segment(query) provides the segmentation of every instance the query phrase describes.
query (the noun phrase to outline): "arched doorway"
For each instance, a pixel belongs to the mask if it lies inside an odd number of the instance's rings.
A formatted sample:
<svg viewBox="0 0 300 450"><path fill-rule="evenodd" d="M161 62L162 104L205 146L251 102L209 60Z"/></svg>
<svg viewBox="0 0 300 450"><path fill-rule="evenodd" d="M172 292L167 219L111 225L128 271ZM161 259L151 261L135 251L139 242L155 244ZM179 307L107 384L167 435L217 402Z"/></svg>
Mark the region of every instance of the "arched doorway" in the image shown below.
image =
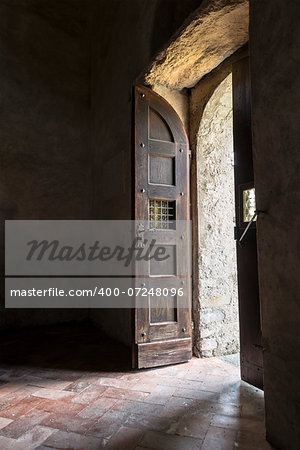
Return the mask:
<svg viewBox="0 0 300 450"><path fill-rule="evenodd" d="M200 7L190 21L161 52L139 79L139 83L144 83L165 98L176 111L185 125L189 137L191 150L191 209L193 224L193 296L192 294L194 353L198 356L210 356L230 353L238 350L238 342L236 273L234 259L234 236L238 240L248 224L240 220L241 205L239 199L240 177L235 167L236 182L233 190L232 179L233 164L231 155L231 175L219 167L220 158L214 160L213 174L214 182L209 196L199 203L199 199L205 192L198 191L199 179L204 178L206 190L210 180L199 169L198 161L201 156L198 152L199 142L209 147L209 137L205 128L215 125L223 138L226 134L224 127L225 123L230 121L231 109L227 107L224 118L217 118L218 110L214 104L212 116L216 119L216 124L207 122L205 116L216 97L220 94L219 87L235 67L235 110L239 116L235 122L235 143L243 160L243 147L248 153L245 162L249 169L240 167L243 179L250 176L248 181L253 183L253 171L251 137L251 113L249 108L250 90L248 51L248 2L232 5L225 1L220 5L215 5L215 11ZM237 272L243 267L243 277L239 276L239 306L245 302L255 303L258 307L245 307L243 317L246 333L241 332L246 353L246 358L242 358L242 379L262 387L261 358L260 330L259 315L259 301L252 302L254 298L258 299L257 260L247 250L237 252L244 259ZM250 254L251 259L253 277L247 275L247 259ZM229 144L219 142L215 132L210 134L221 149ZM236 215L239 219L237 228L234 224L234 213L233 191L235 196ZM252 322L246 319L248 313L257 316ZM205 221L205 207L210 211L209 220ZM218 185L217 176L223 174L223 182ZM252 332L250 322L257 328L257 333ZM220 205L218 220L214 216ZM228 213L231 218L222 221L222 209L224 220ZM231 190L226 188L231 179ZM247 137L243 144L242 134ZM210 222L215 221L214 229ZM251 245L256 248L254 240ZM246 64L239 61L247 60ZM209 233L212 239L208 239Z"/></svg>

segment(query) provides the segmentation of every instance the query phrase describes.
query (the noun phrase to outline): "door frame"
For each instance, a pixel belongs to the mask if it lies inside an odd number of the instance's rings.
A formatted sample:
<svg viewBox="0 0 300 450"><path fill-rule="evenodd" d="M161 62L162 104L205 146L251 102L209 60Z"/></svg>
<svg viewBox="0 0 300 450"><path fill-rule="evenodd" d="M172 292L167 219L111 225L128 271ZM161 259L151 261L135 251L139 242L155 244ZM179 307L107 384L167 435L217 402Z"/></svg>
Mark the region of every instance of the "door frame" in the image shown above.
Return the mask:
<svg viewBox="0 0 300 450"><path fill-rule="evenodd" d="M238 51L215 71L210 72L210 73L203 82L207 84L208 88L199 108L197 119L194 124L194 131L190 126L190 139L189 139L192 157L190 167L190 196L191 200L190 207L190 213L192 220L192 233L193 237L192 256L192 313L194 325L192 338L193 340L193 349L195 356L201 356L201 346L200 342L201 337L200 318L200 296L201 292L200 288L199 259L200 255L199 248L199 233L198 224L199 220L198 201L199 192L198 188L197 169L199 153L197 151L197 136L205 108L209 100L215 91L222 82L232 71L234 65L248 57L248 46L238 50ZM239 293L239 322L241 322L240 291ZM136 343L135 327L133 327L133 335ZM232 226L232 239L234 239L234 226ZM237 206L238 198L235 198L235 206L237 210ZM134 204L133 212L134 218L136 205ZM134 138L134 154L136 147L136 143ZM134 194L137 188L134 183ZM237 217L237 223L239 223L239 217ZM256 383L260 387L263 385ZM134 167L132 172L135 173ZM135 313L132 317L135 318ZM136 360L136 354L134 354Z"/></svg>
<svg viewBox="0 0 300 450"><path fill-rule="evenodd" d="M216 68L212 70L205 78L200 81L202 88L202 95L198 103L198 107L193 122L189 124L189 129L187 131L190 149L190 216L192 223L192 242L193 240L191 266L192 276L192 321L193 331L192 335L193 345L193 354L198 357L201 357L198 344L196 343L200 342L199 298L200 294L199 263L199 254L198 250L199 246L198 219L199 221L198 210L197 166L198 162L197 147L197 136L205 108L209 100L217 88L222 82L232 71L232 65L237 61L249 55L248 43L246 43ZM145 81L148 69L137 78L135 85L132 88L132 124L131 131L132 153L134 156L135 148L135 123L134 119L135 109L134 94L135 86L139 85L149 87ZM133 181L132 186L132 202L131 215L133 221L135 217L135 184ZM135 329L134 310L132 310L132 337L135 333ZM131 169L134 177L135 169L135 159L133 155ZM159 94L170 103L174 107L168 97L163 92Z"/></svg>
<svg viewBox="0 0 300 450"><path fill-rule="evenodd" d="M188 133L191 152L190 187L191 208L190 210L192 222L192 234L193 238L192 259L192 306L193 328L193 352L196 356L201 357L199 347L197 344L200 340L200 327L199 306L200 282L198 270L199 264L199 254L198 250L199 246L198 229L198 214L197 205L198 201L197 178L197 154L196 149L197 135L204 110L207 103L211 96L219 85L232 71L233 63L249 55L248 46L248 41L246 44L236 50L237 47L233 47L229 57L220 64L214 68L203 78L199 82L204 88L201 94L200 102L197 106L197 111L193 111L195 117L192 124L189 125ZM155 65L160 66L155 59L142 74L137 79L136 84L148 85L147 82L150 68ZM168 95L163 93L162 97L168 100ZM151 87L155 90L155 85Z"/></svg>

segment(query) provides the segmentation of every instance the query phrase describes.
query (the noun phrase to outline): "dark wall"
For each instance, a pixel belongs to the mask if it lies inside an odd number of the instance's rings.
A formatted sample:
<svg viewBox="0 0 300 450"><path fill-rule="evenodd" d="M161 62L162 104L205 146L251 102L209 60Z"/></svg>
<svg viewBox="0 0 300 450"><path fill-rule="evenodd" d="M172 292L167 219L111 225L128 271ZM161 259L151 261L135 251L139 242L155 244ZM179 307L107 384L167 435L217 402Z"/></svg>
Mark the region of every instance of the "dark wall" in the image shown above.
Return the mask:
<svg viewBox="0 0 300 450"><path fill-rule="evenodd" d="M131 94L134 81L150 62L154 54L201 1L197 0L113 0L108 2L103 0L0 0L0 81L1 85L0 150L1 183L0 198L1 230L1 250L4 255L4 219L131 219ZM86 311L0 310L0 328L78 319L89 316ZM118 327L117 312L113 311L108 321L107 312L93 310L90 315L123 340L129 341L130 331L129 311L121 312L121 321ZM2 257L1 266L3 292L4 257Z"/></svg>
<svg viewBox="0 0 300 450"><path fill-rule="evenodd" d="M60 1L42 0L0 0L0 154L1 181L0 198L1 230L1 252L3 256L3 233L4 219L84 219L89 217L91 198L90 96L90 41L87 4L84 0L64 0ZM0 327L16 326L79 318L85 315L85 311L37 311L7 310L0 312Z"/></svg>
<svg viewBox="0 0 300 450"><path fill-rule="evenodd" d="M299 123L300 99L299 71L300 59L300 39L299 30L300 4L297 0L286 3L279 0L250 0L250 43L252 94L254 162L258 209L266 210L266 214L258 218L258 247L264 357L267 437L276 448L296 450L300 448L300 326L300 308L299 257L300 201L299 180L300 171L299 144L300 140Z"/></svg>
<svg viewBox="0 0 300 450"><path fill-rule="evenodd" d="M89 180L90 156L89 112L90 96L90 63L87 12L83 0L55 1L46 0L23 1L9 0L0 2L0 21L1 45L0 49L1 79L1 160L4 178L1 176L1 207L8 208L13 219L65 219L86 218L89 214L90 184Z"/></svg>
<svg viewBox="0 0 300 450"><path fill-rule="evenodd" d="M187 0L183 1L173 0L157 0L152 2L152 4L156 4L155 9L151 39L151 53L154 54L158 52L161 48L170 38L172 33L176 32L183 24L185 19L197 9L203 1L201 0Z"/></svg>
<svg viewBox="0 0 300 450"><path fill-rule="evenodd" d="M101 1L94 1L92 11L92 131L93 163L93 183L94 187L93 204L93 213L96 218L111 219L116 218L129 219L131 215L131 155L132 99L132 88L137 77L144 71L151 61L156 51L161 48L192 11L200 4L201 0L144 0L113 0L108 3Z"/></svg>

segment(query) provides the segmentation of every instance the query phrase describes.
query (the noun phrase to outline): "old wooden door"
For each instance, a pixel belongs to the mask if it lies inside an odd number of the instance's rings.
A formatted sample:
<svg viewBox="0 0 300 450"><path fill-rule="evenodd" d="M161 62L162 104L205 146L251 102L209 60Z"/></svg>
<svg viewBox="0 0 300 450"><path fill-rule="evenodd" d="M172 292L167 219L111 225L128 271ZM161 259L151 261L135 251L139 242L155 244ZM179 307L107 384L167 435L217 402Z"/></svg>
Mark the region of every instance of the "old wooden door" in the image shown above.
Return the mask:
<svg viewBox="0 0 300 450"><path fill-rule="evenodd" d="M238 283L239 300L241 377L244 381L263 389L263 369L261 335L260 306L258 276L256 230L256 221L251 224L246 234L244 233L252 218L256 209L255 200L255 192L253 166L251 127L250 78L249 69L249 57L237 61L233 67L233 117L234 139L235 169L236 224ZM243 235L243 240L239 242Z"/></svg>
<svg viewBox="0 0 300 450"><path fill-rule="evenodd" d="M189 153L188 140L182 123L175 111L163 98L145 87L135 87L135 94L135 193L135 205L134 216L141 235L148 240L154 236L157 244L167 245L171 256L164 264L140 261L136 265L136 285L148 289L160 287L180 289L185 292L183 296L163 295L159 297L151 295L147 297L147 307L140 307L137 297L134 319L134 366L140 368L157 366L188 361L191 357L191 318L189 276L189 238L185 228L181 231L177 228L183 225L180 221L189 221Z"/></svg>

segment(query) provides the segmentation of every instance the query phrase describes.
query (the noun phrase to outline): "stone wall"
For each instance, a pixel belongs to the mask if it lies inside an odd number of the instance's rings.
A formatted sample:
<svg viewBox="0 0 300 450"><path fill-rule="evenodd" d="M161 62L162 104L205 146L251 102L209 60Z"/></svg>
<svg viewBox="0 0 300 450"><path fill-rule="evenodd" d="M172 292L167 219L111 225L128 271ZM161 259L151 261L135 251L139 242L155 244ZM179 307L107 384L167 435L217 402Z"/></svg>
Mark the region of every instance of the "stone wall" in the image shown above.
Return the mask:
<svg viewBox="0 0 300 450"><path fill-rule="evenodd" d="M145 79L148 84L159 84L174 89L193 88L203 77L209 73L241 47L248 42L249 8L249 0L204 0L201 5L191 16L183 28L178 30L174 37L152 62L146 73Z"/></svg>
<svg viewBox="0 0 300 450"><path fill-rule="evenodd" d="M223 355L237 352L239 348L238 305L237 282L237 270L234 234L235 210L234 193L233 150L232 94L232 78L230 74L216 89L206 106L202 117L198 134L197 153L198 222L199 244L199 275L200 331L200 340L196 344L197 352L202 356Z"/></svg>
<svg viewBox="0 0 300 450"><path fill-rule="evenodd" d="M194 350L195 354L200 356L202 353L200 342L204 337L201 332L204 324L201 325L202 307L201 300L203 292L202 287L201 275L199 268L202 264L200 247L201 233L199 228L201 224L198 213L201 206L200 189L199 190L200 181L198 180L200 175L198 160L201 156L199 149L199 131L204 113L209 102L218 88L227 77L231 76L232 66L234 62L248 54L247 44L227 59L213 71L202 79L190 92L189 111L189 137L192 154L191 167L191 191L193 238L193 308L194 334ZM234 329L231 330L230 321L227 325L228 334L232 331L235 336L233 341L237 342L237 311L233 310L232 320ZM228 219L228 223L233 228L226 235L232 246L233 230L234 224L232 220L235 213L232 213L231 219ZM223 314L219 315L221 329L225 326L222 324ZM203 229L209 242L208 230ZM206 354L211 355L213 349L208 350ZM219 133L219 141L222 134L223 133ZM236 350L239 347L235 346ZM232 147L232 140L230 145ZM229 97L227 97L230 103Z"/></svg>

